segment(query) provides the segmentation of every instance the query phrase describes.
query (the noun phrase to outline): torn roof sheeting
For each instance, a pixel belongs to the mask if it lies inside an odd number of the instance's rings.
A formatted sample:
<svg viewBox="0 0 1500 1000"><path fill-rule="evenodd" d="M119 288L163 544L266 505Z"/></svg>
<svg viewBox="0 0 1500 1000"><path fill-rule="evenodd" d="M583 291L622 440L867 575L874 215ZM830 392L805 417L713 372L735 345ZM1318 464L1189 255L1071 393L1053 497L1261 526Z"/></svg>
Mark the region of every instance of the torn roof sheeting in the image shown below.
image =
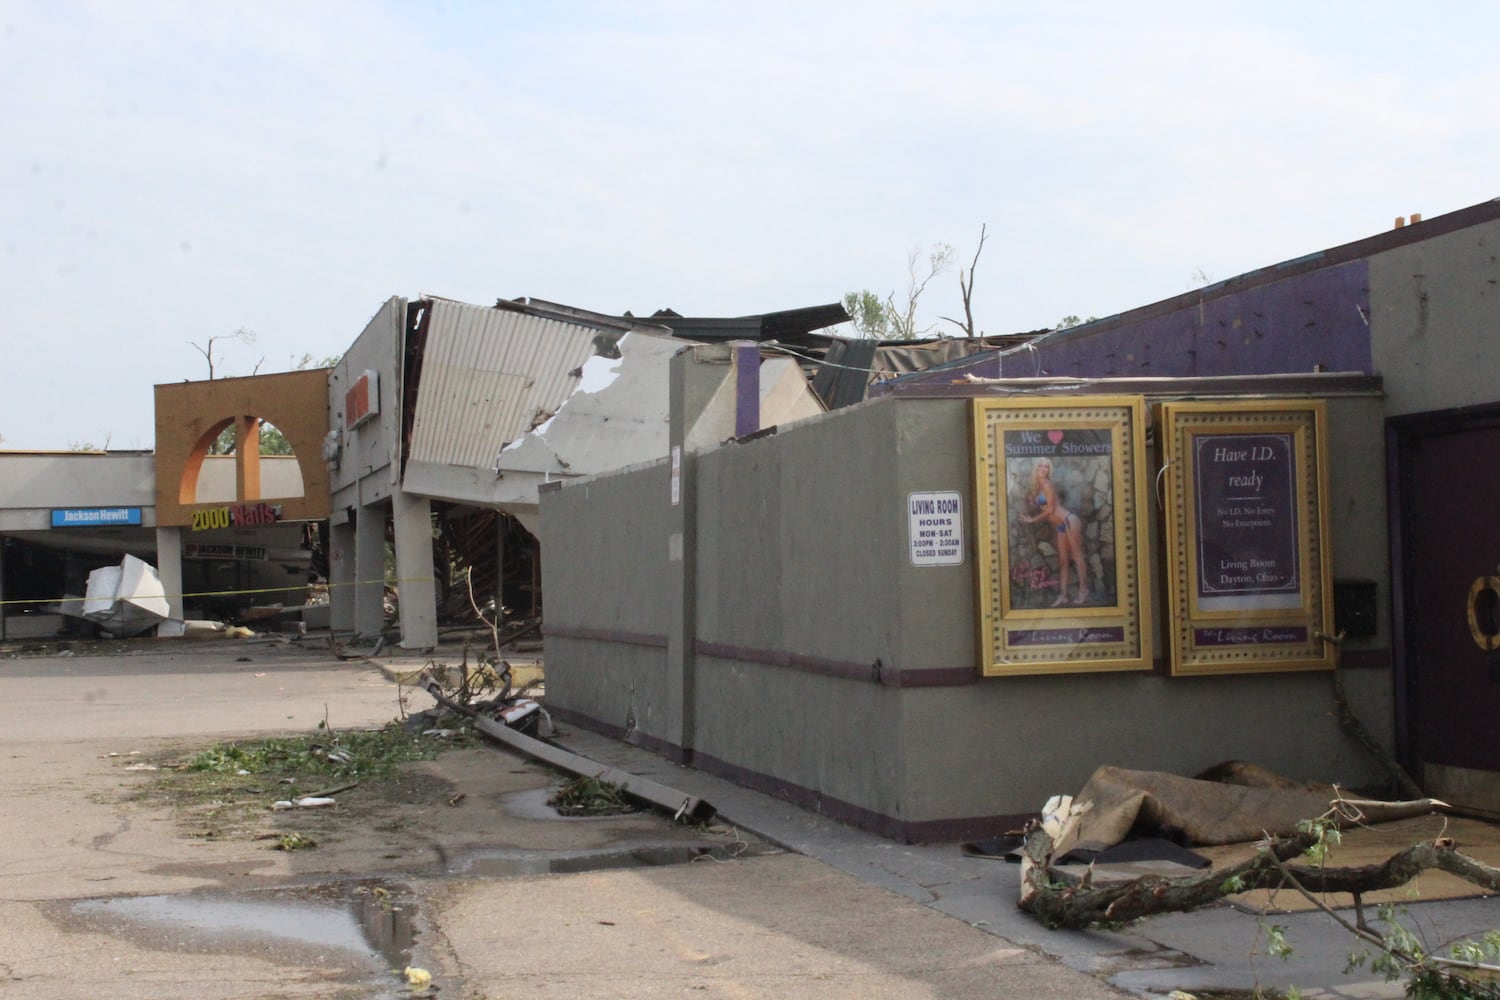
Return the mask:
<svg viewBox="0 0 1500 1000"><path fill-rule="evenodd" d="M621 358L612 360L597 356L585 364L577 387L549 420L504 449L494 461L502 478L518 472L572 476L592 474L664 457L669 449L670 359L685 346L682 340L637 330L625 335L618 343ZM535 486L501 478L494 498L498 503L535 500Z"/></svg>
<svg viewBox="0 0 1500 1000"><path fill-rule="evenodd" d="M578 313L562 313L518 303L500 302L493 308L434 298L425 342L408 457L414 463L491 470L497 453L555 410L576 387L579 369L596 353L615 354L618 339L631 325L615 320L586 321Z"/></svg>

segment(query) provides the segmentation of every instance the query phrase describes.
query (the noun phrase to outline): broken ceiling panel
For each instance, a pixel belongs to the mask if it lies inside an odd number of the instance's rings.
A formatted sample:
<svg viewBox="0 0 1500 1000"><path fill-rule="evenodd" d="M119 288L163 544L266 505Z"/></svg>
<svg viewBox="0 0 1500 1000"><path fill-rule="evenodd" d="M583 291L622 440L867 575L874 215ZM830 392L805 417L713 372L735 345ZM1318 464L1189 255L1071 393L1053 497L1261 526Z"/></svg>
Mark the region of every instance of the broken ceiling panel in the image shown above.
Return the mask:
<svg viewBox="0 0 1500 1000"><path fill-rule="evenodd" d="M496 464L501 479L496 483L495 502L504 505L516 499L535 504L535 483L521 475L572 476L594 474L665 457L669 449L670 359L685 346L681 340L635 331L619 340L619 360L592 358L581 374L580 385L558 408L553 417L499 453Z"/></svg>
<svg viewBox="0 0 1500 1000"><path fill-rule="evenodd" d="M435 298L427 331L408 460L420 463L490 469L497 451L529 430L538 411L554 411L578 383L576 373L596 352L596 342L603 332L611 345L619 333L522 308L484 307Z"/></svg>

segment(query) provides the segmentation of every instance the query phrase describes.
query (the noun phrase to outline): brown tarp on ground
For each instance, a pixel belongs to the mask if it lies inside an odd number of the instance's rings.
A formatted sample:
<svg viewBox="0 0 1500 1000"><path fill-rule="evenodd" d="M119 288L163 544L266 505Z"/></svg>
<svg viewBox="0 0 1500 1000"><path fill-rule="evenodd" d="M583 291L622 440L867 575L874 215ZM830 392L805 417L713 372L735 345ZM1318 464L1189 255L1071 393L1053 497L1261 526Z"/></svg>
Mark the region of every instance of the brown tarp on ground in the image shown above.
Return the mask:
<svg viewBox="0 0 1500 1000"><path fill-rule="evenodd" d="M1059 854L1071 849L1103 850L1134 835L1166 836L1190 845L1217 845L1257 840L1265 836L1294 836L1299 822L1324 815L1341 792L1333 785L1300 784L1255 766L1234 762L1219 766L1198 779L1161 772L1137 771L1109 766L1099 768L1073 798L1074 811L1084 810L1077 818L1077 827L1057 845ZM1356 804L1367 824L1432 813L1445 805L1430 798L1408 802L1375 802L1359 799Z"/></svg>

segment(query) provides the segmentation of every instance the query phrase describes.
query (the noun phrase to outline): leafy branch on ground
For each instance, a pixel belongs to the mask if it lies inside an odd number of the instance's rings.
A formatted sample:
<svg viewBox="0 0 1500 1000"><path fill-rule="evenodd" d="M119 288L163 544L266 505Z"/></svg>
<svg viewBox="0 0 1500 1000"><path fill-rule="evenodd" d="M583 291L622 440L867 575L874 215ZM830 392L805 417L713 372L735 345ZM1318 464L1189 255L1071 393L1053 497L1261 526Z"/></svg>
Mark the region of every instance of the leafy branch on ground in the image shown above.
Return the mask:
<svg viewBox="0 0 1500 1000"><path fill-rule="evenodd" d="M621 786L592 776L580 776L570 782L550 797L547 803L563 816L599 815L613 815L638 811L635 806L627 799Z"/></svg>
<svg viewBox="0 0 1500 1000"><path fill-rule="evenodd" d="M1376 925L1365 919L1363 896L1369 892L1402 887L1426 870L1439 869L1489 892L1500 892L1500 870L1459 852L1452 838L1442 837L1412 845L1378 864L1329 868L1327 856L1339 836L1339 826L1362 822L1362 816L1352 800L1336 799L1326 814L1303 822L1294 837L1265 837L1253 856L1236 864L1179 878L1153 875L1095 886L1089 877L1072 884L1062 882L1051 867L1054 840L1040 824L1028 831L1023 847L1021 907L1054 929L1115 926L1157 913L1189 911L1214 903L1227 896L1255 889L1296 891L1335 920L1367 948L1374 948L1371 966L1392 980L1406 976L1408 995L1428 1000L1500 1000L1500 988L1486 978L1500 974L1500 933L1493 932L1479 941L1460 941L1444 956L1428 950L1400 921L1401 911L1384 906ZM1328 906L1321 895L1346 892L1354 897L1355 918L1352 922ZM1287 958L1292 948L1274 924L1269 931L1271 954ZM1351 957L1351 968L1370 958L1370 951Z"/></svg>

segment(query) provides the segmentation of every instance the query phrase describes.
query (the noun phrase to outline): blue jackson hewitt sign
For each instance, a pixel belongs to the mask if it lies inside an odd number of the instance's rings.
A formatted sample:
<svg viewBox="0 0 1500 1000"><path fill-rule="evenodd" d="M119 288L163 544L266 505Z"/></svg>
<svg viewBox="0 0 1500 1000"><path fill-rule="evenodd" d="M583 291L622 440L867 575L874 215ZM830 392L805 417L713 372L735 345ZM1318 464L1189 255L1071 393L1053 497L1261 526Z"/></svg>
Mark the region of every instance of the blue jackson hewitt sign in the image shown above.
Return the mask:
<svg viewBox="0 0 1500 1000"><path fill-rule="evenodd" d="M142 524L142 510L138 507L112 507L108 508L84 508L54 509L51 513L51 524L52 528L71 527L126 526L138 526Z"/></svg>

